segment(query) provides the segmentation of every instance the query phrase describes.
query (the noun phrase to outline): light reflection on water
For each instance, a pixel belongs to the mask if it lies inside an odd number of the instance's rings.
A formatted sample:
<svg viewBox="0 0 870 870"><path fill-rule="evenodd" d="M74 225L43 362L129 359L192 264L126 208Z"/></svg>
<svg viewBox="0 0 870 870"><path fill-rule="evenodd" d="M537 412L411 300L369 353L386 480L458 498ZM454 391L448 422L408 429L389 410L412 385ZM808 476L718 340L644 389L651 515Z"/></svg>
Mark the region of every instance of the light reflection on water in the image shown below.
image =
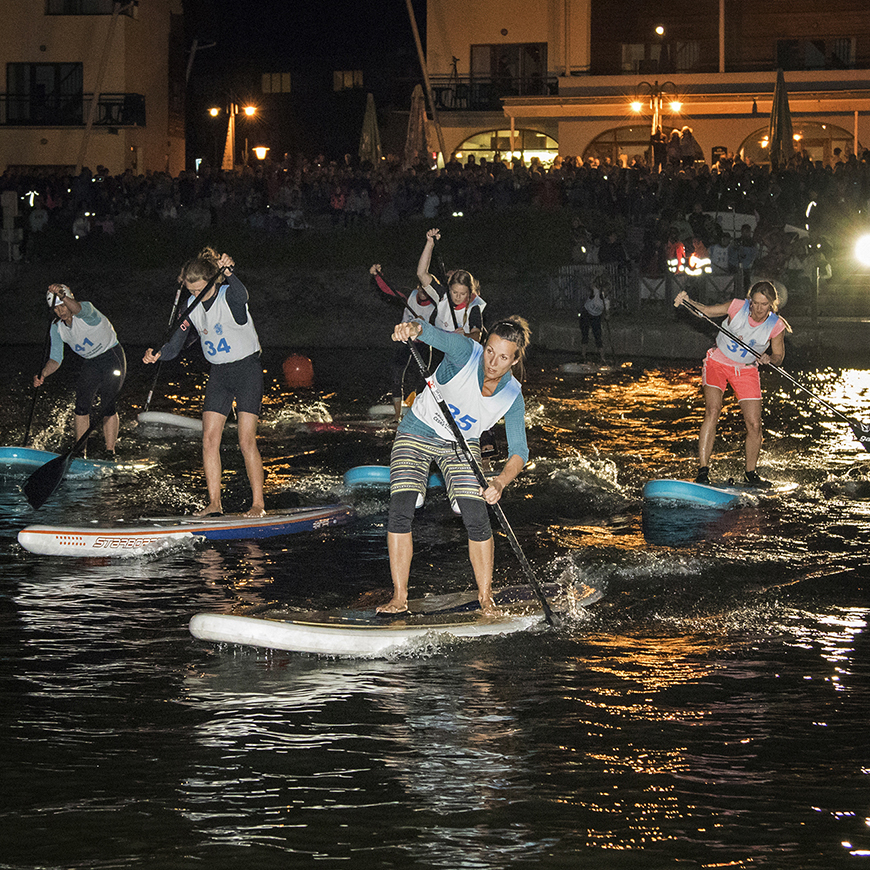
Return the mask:
<svg viewBox="0 0 870 870"><path fill-rule="evenodd" d="M386 399L388 357L380 386L356 370L352 352L314 357L319 384L296 395L273 374L261 435L270 505L288 507L350 498L361 515L355 525L312 536L187 547L150 559L87 561L36 558L21 552L13 535L34 516L14 487L0 490L4 767L0 847L2 866L127 867L346 865L450 868L728 866L827 868L870 847L866 824L868 671L866 562L870 505L866 456L844 425L768 377L764 469L801 485L782 498L754 497L729 512L643 508L639 492L647 478L691 474L702 408L695 366L628 367L604 376L562 376L555 359L533 369L526 389L534 464L507 493L504 507L540 577L550 583L571 576L605 592L602 600L568 627L480 641L427 643L384 662L339 661L198 644L186 632L191 613L275 601L302 607L340 607L388 583L384 544L386 494L344 490L342 474L353 465L388 462L390 431L359 426L367 407ZM203 497L198 443L180 438L146 439L125 426L124 443L132 453L153 458L157 467L136 477L66 484L38 516L40 522L108 520L187 511ZM471 586L463 534L441 493L432 492L417 520L413 594L462 590ZM804 373L801 379L847 413L867 417L867 372ZM715 456L723 477L740 471L743 423L729 405ZM160 397L161 409L198 414L202 375L175 375ZM248 493L232 433L226 432L226 504L240 507ZM502 536L497 539L497 583L517 583L519 573ZM146 379L132 366L130 397L121 412L128 421ZM9 378L3 406L23 407L28 395ZM0 421L5 443L17 443L24 420ZM50 404L38 413L40 437L53 412ZM305 422L341 424L312 431Z"/></svg>

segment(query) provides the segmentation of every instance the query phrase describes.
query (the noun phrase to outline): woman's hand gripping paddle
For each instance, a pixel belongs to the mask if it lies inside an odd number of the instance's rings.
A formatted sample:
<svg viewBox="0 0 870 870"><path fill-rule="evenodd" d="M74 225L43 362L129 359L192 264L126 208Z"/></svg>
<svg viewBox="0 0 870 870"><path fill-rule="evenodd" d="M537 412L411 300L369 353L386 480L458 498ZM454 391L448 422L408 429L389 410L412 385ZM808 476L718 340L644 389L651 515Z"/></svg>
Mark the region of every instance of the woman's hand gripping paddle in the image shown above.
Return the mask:
<svg viewBox="0 0 870 870"><path fill-rule="evenodd" d="M870 422L861 422L849 417L798 381L784 369L769 361L767 365L823 405L836 416L848 423L855 437L865 450L870 450ZM687 299L682 299L679 304L689 310L696 316L705 320L710 323L726 336L745 349L758 359L762 358L762 354L724 327L702 312Z"/></svg>
<svg viewBox="0 0 870 870"><path fill-rule="evenodd" d="M437 403L442 414L447 421L462 452L472 469L481 487L485 490L489 487L489 483L481 467L471 452L462 432L456 422L424 362L412 340L408 340L406 343L419 368L429 390ZM547 623L557 628L561 620L552 610L545 596L542 588L520 545L518 540L499 503L489 505L496 514L503 529L519 562L531 584L533 590L541 605Z"/></svg>
<svg viewBox="0 0 870 870"><path fill-rule="evenodd" d="M74 456L83 449L89 437L100 424L101 419L94 420L69 451L56 457L38 468L30 476L23 486L24 493L30 505L35 509L40 509L56 490L64 477ZM170 325L161 347L168 341L176 330L203 299L219 277L224 274L224 270L219 270L177 320L175 324ZM110 400L117 399L120 388Z"/></svg>

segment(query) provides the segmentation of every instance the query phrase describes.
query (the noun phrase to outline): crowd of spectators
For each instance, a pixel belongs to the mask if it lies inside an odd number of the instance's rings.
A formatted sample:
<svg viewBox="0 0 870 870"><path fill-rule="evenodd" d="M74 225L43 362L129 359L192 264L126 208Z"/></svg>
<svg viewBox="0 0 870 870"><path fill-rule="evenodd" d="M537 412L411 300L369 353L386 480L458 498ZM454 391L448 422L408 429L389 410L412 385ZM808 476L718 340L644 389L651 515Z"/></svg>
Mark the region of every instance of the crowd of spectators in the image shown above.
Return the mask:
<svg viewBox="0 0 870 870"><path fill-rule="evenodd" d="M404 169L397 159L387 159L376 167L353 162L298 158L284 164L262 163L231 172L203 168L200 172L182 171L176 178L160 171L137 176L131 169L115 177L102 168L73 175L3 173L0 189L19 193L24 234L21 255L27 257L37 236L49 226L61 227L79 237L113 231L141 219L186 223L199 228L243 222L255 230L283 235L311 232L341 232L369 222L389 226L418 215L431 222L459 213L466 215L524 205L542 209L563 209L574 221L573 245L565 260L596 263L601 256L631 259L645 275L661 274L667 267L666 247L669 234L675 230L688 249L699 241L712 253L732 246L737 232L723 229L730 214L749 216L754 264L764 261L768 271L804 269L806 259L823 253L830 259L832 241L842 236L844 227L864 220L870 203L870 152L849 154L825 164L798 153L785 170L772 174L766 166L750 165L731 155L712 166L699 161L664 164L652 171L640 156L621 164L564 157L545 167L535 159L528 167L520 161L453 160L440 170L424 166Z"/></svg>

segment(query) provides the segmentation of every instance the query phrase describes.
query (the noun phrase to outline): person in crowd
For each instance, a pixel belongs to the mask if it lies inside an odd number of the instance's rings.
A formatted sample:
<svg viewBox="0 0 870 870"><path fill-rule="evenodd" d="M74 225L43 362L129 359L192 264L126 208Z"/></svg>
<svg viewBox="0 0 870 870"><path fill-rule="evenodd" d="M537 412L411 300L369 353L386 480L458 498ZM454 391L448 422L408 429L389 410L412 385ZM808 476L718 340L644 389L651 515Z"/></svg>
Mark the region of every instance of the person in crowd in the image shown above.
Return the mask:
<svg viewBox="0 0 870 870"><path fill-rule="evenodd" d="M505 487L516 477L528 460L525 426L525 408L521 385L523 361L530 335L528 323L518 316L494 324L484 346L457 332L446 332L417 319L396 324L391 338L395 341L419 340L444 352L444 358L433 376L437 388L452 411L474 457L480 462L479 435L504 417L509 455L500 473L482 488L462 452L458 449L455 436L429 388L418 395L411 410L401 419L391 453L390 485L391 491L387 535L393 591L391 600L377 609L383 613L401 613L407 609L408 589L413 552L412 523L418 495L425 493L431 463L435 460L444 475L449 498L457 503L469 538L469 554L482 611L489 616L499 613L492 598L494 544L487 506L498 502Z"/></svg>
<svg viewBox="0 0 870 870"><path fill-rule="evenodd" d="M470 272L458 268L447 275L448 291L439 301L434 325L439 329L463 333L479 341L484 329L482 316L486 303L479 294L479 284ZM436 279L429 272L435 242L440 239L440 229L434 228L427 231L427 238L417 268L417 275L420 288L428 295L433 298L439 294L432 287Z"/></svg>
<svg viewBox="0 0 870 870"><path fill-rule="evenodd" d="M402 299L404 305L403 322L418 318L430 323L434 322L439 300L437 296L431 297L420 287L415 288L405 300L403 295L389 286L384 278L380 264L373 264L369 270L372 280L381 292L390 297ZM401 419L404 394L404 378L411 356L409 347L402 342L396 348L391 367L392 381L392 393L394 408L394 423ZM417 388L423 385L417 370L417 366L413 366L412 379Z"/></svg>
<svg viewBox="0 0 870 870"><path fill-rule="evenodd" d="M784 333L792 330L778 312L778 297L776 287L768 281L760 281L752 285L746 298L710 305L691 302L685 290L678 293L674 301L675 308L689 301L701 314L711 318L727 316L723 326L731 336L722 331L717 332L716 344L706 355L702 369L702 382L705 401L705 414L699 436L699 467L695 482L706 484L710 483L709 467L725 391L730 383L739 402L746 427L744 484L754 487L765 487L771 484L758 475L757 464L763 439L761 422L762 398L758 365L771 363L780 366L785 356ZM758 356L742 345L751 346ZM740 339L743 344L736 342L732 336Z"/></svg>
<svg viewBox="0 0 870 870"><path fill-rule="evenodd" d="M752 226L744 222L741 226L740 235L735 238L729 250L729 268L732 273L742 270L745 290L751 283L751 271L758 252L758 248L753 236Z"/></svg>
<svg viewBox="0 0 870 870"><path fill-rule="evenodd" d="M155 363L160 359L172 360L183 350L191 327L199 334L202 350L211 367L204 399L202 452L209 502L204 508L196 512L196 516L218 516L222 514L221 483L222 470L220 448L225 423L235 403L238 426L238 438L252 492L252 504L245 517L264 516L264 473L256 436L263 395L263 371L260 359L260 343L248 306L249 292L234 273L234 261L229 255L206 248L183 266L180 278L190 294L188 305L199 301L160 350L148 349L143 358L144 363Z"/></svg>
<svg viewBox="0 0 870 870"><path fill-rule="evenodd" d="M65 344L84 359L78 378L74 410L76 439L81 439L90 427L90 419L96 400L99 395L106 459L116 459L116 447L120 425L115 401L126 377L126 358L111 322L89 302L76 300L73 293L66 284L56 283L48 287L47 302L57 318L50 328L50 351L48 359L33 381L34 387L40 387L46 378L58 370L63 360Z"/></svg>
<svg viewBox="0 0 870 870"><path fill-rule="evenodd" d="M609 308L609 301L604 295L598 283L591 283L588 296L584 303L583 309L579 312L581 335L581 343L582 361L587 362L587 350L590 330L603 365L606 361L604 353L602 333L602 319L608 316Z"/></svg>

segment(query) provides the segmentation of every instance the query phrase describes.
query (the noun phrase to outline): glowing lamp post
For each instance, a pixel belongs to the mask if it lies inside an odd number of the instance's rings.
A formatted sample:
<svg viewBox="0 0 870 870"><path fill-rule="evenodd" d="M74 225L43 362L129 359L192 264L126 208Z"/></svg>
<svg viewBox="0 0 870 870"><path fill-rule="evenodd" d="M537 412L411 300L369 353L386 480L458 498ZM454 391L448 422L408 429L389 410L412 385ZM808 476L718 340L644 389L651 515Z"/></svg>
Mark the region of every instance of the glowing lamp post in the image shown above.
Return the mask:
<svg viewBox="0 0 870 870"><path fill-rule="evenodd" d="M227 135L221 169L229 172L235 168L235 118L240 112L251 118L256 114L257 108L250 105L240 108L238 104L232 102L227 110L229 120L228 121ZM248 165L248 140L246 136L243 158L244 165ZM217 117L221 110L213 106L208 113L213 117Z"/></svg>
<svg viewBox="0 0 870 870"><path fill-rule="evenodd" d="M651 83L644 81L638 84L635 98L630 105L634 112L640 114L647 103L652 112L651 133L655 134L661 125L662 107L666 102L672 113L677 114L682 110L682 104L679 100L676 85L672 82L668 81L661 84L657 81Z"/></svg>

